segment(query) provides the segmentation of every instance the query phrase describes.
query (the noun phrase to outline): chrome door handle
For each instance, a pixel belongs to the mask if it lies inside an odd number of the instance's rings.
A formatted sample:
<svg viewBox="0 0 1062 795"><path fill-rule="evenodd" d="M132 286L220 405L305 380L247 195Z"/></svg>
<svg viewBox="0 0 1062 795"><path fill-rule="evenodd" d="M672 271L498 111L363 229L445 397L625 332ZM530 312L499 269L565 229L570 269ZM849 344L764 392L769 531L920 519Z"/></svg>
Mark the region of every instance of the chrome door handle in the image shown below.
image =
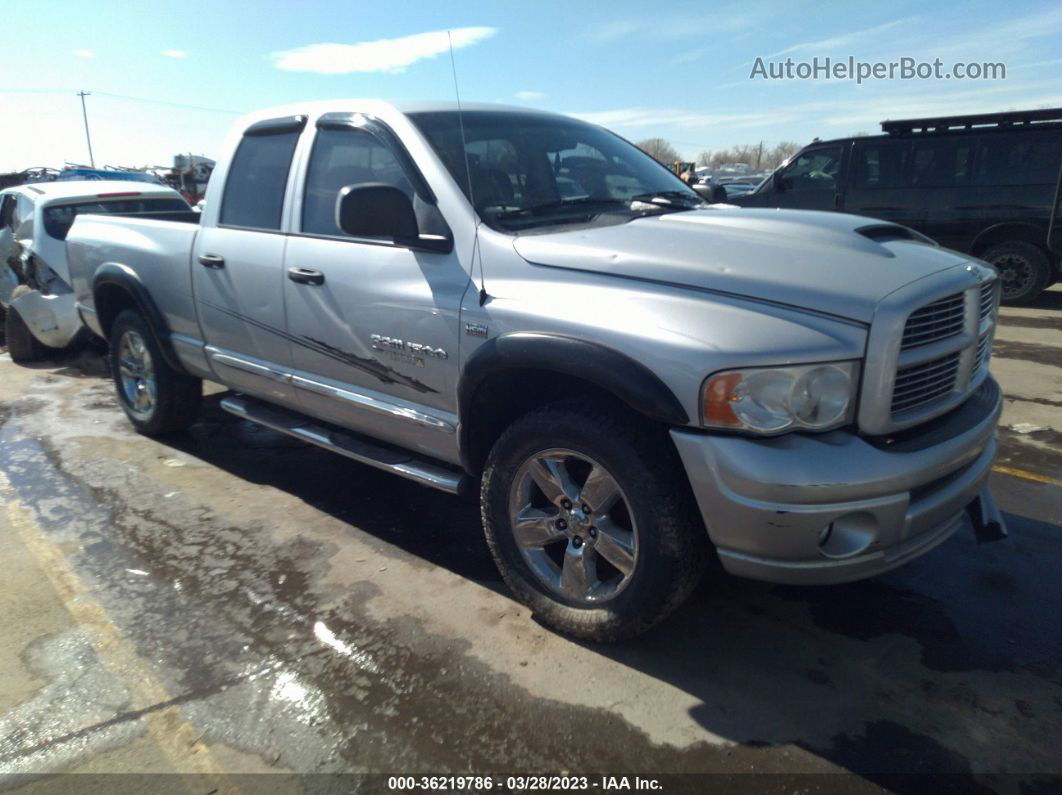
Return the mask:
<svg viewBox="0 0 1062 795"><path fill-rule="evenodd" d="M325 280L324 274L320 271L306 268L295 267L288 269L288 278L292 281L298 283L316 286L323 284Z"/></svg>
<svg viewBox="0 0 1062 795"><path fill-rule="evenodd" d="M198 262L203 266L212 269L223 269L225 266L225 260L223 256L212 254L202 254L198 256Z"/></svg>

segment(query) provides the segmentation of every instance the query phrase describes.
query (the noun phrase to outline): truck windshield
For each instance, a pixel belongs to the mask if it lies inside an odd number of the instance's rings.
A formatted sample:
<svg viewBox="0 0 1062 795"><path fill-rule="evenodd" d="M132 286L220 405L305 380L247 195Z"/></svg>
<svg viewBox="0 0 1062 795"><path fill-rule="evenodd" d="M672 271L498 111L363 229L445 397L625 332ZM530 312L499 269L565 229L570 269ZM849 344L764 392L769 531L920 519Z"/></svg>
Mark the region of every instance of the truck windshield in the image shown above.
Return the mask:
<svg viewBox="0 0 1062 795"><path fill-rule="evenodd" d="M427 139L482 218L491 227L508 231L565 223L581 223L607 215L621 221L651 212L672 212L703 206L703 200L674 174L633 145L605 129L562 116L532 113L469 110L460 117L456 111L414 112L409 117Z"/></svg>
<svg viewBox="0 0 1062 795"><path fill-rule="evenodd" d="M162 197L134 199L85 201L73 204L49 206L43 209L43 220L45 231L49 236L59 240L65 240L76 216L80 214L102 214L133 215L151 212L189 211L190 207L183 199Z"/></svg>

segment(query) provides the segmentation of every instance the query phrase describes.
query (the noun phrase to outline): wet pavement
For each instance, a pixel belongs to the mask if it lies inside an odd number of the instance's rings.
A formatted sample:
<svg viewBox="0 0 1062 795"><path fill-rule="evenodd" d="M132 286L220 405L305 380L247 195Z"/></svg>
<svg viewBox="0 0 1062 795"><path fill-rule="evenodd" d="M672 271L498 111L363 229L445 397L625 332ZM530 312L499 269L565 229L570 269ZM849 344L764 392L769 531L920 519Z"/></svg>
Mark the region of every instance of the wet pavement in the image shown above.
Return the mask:
<svg viewBox="0 0 1062 795"><path fill-rule="evenodd" d="M757 789L831 791L840 782L857 789L915 786L895 775L945 771L959 790L1057 792L1062 783L1062 295L1057 287L1034 309L1005 309L992 365L1008 396L994 491L1012 529L1009 541L979 547L968 529L920 560L876 580L826 588L791 588L737 580L715 570L681 611L648 637L611 647L577 643L550 633L509 597L483 543L476 506L350 462L224 414L210 395L201 423L162 443L132 433L92 353L27 368L0 357L0 544L7 566L0 580L0 774L0 787L48 788L53 772L196 774L191 791L226 789L229 773L582 774L719 773L760 773ZM285 778L242 780L241 789L268 791ZM846 771L859 778L817 778Z"/></svg>

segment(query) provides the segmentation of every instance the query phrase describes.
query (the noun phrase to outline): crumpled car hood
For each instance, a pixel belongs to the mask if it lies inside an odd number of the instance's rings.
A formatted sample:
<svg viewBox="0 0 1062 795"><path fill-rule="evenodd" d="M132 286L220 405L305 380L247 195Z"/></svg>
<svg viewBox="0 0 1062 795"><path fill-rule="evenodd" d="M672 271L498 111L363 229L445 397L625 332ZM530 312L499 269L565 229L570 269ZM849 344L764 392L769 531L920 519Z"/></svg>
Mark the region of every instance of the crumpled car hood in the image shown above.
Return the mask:
<svg viewBox="0 0 1062 795"><path fill-rule="evenodd" d="M749 297L869 323L880 300L903 285L967 261L962 255L929 244L917 233L894 224L842 213L762 209L705 209L640 218L624 224L518 236L513 243L518 254L533 264L613 275Z"/></svg>

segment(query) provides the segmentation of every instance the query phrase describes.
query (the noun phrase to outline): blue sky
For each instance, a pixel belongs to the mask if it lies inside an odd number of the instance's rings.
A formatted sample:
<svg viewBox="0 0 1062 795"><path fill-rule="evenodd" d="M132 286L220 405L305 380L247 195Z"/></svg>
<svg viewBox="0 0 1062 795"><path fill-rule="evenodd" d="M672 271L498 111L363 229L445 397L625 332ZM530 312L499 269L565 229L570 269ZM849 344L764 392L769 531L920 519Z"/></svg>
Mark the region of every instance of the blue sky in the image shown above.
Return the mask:
<svg viewBox="0 0 1062 795"><path fill-rule="evenodd" d="M355 0L259 0L253 2L182 0L9 0L4 3L4 47L0 49L0 120L0 170L88 161L76 89L94 92L87 100L97 164L166 164L181 150L213 155L237 113L304 99L363 96L390 99L453 99L449 56L439 49L446 30L453 30L462 99L517 104L576 114L610 127L633 141L654 135L669 139L684 155L744 143L808 140L876 130L881 119L1062 105L1062 5L1057 2L798 2L551 2L359 2ZM910 58L1005 62L1008 79L993 81L765 81L748 79L755 59L849 57L868 61Z"/></svg>

